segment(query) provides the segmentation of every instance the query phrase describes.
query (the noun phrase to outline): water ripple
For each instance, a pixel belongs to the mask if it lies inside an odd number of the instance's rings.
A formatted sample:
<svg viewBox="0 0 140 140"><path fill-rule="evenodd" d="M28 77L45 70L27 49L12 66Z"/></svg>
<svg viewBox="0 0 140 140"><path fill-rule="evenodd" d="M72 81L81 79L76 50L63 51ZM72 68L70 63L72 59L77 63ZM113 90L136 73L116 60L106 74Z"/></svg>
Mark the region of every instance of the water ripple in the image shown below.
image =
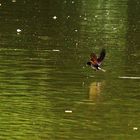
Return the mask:
<svg viewBox="0 0 140 140"><path fill-rule="evenodd" d="M135 77L123 76L119 76L120 79L140 79L140 77Z"/></svg>

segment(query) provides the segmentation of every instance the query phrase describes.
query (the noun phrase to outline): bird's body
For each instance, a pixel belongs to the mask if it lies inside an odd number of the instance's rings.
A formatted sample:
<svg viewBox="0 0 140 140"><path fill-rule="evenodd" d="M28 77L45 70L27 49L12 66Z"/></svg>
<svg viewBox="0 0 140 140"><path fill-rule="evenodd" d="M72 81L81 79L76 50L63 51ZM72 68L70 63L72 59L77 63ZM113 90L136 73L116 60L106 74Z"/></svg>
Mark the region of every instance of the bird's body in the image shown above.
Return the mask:
<svg viewBox="0 0 140 140"><path fill-rule="evenodd" d="M105 57L106 53L105 49L102 49L98 58L95 53L91 53L90 57L90 61L86 63L88 64L86 65L90 65L92 69L93 68L95 70L100 70L104 72L106 71L100 67L101 64Z"/></svg>

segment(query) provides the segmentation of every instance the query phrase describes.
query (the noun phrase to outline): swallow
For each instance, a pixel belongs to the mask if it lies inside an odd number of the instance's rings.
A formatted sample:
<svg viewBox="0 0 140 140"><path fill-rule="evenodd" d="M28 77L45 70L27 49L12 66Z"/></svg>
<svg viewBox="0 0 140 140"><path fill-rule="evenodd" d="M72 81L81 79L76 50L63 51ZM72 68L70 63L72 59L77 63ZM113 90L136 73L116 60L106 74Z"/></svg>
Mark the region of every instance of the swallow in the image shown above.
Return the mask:
<svg viewBox="0 0 140 140"><path fill-rule="evenodd" d="M105 49L102 49L98 58L95 53L91 53L90 57L90 61L86 63L88 64L86 65L92 66L90 67L97 71L98 70L100 70L104 72L107 70L102 69L100 66L105 57L106 53Z"/></svg>

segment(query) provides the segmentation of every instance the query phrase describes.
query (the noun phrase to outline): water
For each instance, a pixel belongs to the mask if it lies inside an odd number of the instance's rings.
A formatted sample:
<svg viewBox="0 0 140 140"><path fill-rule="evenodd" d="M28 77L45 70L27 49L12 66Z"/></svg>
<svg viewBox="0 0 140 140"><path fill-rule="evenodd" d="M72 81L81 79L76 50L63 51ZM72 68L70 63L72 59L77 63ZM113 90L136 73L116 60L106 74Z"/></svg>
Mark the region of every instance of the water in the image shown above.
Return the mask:
<svg viewBox="0 0 140 140"><path fill-rule="evenodd" d="M126 139L131 140L140 140L140 135L139 131L140 127L139 113L140 85L140 78L139 71L140 67L139 56L140 58L139 47L140 43L139 38L139 18L140 20L139 12L140 6L139 1L134 0L133 2L128 0L101 1L62 1L26 1L21 2L13 0L8 2L1 2L0 11L0 87L0 139L4 139L15 140L15 139L24 140L28 139L33 140L78 140L94 140L98 139L113 140L122 140ZM86 62L89 60L89 56L92 51L99 53L102 48L106 48L107 54L102 67L107 72L97 72L86 66Z"/></svg>

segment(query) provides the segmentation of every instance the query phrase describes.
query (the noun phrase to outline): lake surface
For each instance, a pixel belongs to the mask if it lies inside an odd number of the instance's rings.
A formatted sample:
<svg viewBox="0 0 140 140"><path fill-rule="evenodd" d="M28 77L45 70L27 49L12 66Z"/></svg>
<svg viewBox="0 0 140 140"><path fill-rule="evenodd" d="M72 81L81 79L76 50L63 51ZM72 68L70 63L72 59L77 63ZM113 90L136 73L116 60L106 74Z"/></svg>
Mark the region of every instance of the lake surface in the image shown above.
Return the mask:
<svg viewBox="0 0 140 140"><path fill-rule="evenodd" d="M140 38L140 2L137 0L115 0L111 1L107 0L79 0L75 1L69 0L50 0L30 1L26 0L22 1L11 0L0 3L0 139L9 140L92 140L140 140L140 82ZM95 71L86 65L91 52L99 53L102 48L106 49L107 54L102 67L107 72Z"/></svg>

